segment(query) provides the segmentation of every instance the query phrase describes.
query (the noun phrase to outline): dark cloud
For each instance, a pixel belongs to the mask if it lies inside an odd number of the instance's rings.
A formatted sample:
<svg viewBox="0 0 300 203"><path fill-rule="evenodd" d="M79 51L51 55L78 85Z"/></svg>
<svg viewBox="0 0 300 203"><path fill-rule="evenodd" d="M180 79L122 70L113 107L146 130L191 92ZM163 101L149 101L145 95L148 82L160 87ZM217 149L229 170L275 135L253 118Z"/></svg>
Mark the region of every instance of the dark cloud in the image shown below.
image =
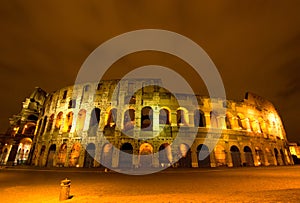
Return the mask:
<svg viewBox="0 0 300 203"><path fill-rule="evenodd" d="M196 42L207 52L218 68L223 78L228 98L241 100L246 91L251 91L263 96L273 102L281 114L285 123L289 138L293 140L300 140L300 133L296 119L300 112L298 105L300 96L299 89L300 44L299 40L300 32L299 1L276 2L272 1L216 1L212 2L196 1L180 1L168 0L159 2L147 1L111 1L46 1L41 2L19 1L2 1L0 7L1 43L0 56L0 90L2 94L0 125L0 129L4 130L7 123L7 118L18 111L24 98L29 95L35 86L40 86L46 90L51 91L72 84L81 65L90 53L103 42L122 33L137 29L152 28L171 30L187 36ZM184 65L174 59L149 54L144 56L139 60L144 61L150 58L161 64L175 66L179 64ZM116 66L123 68L143 64L130 55Z"/></svg>

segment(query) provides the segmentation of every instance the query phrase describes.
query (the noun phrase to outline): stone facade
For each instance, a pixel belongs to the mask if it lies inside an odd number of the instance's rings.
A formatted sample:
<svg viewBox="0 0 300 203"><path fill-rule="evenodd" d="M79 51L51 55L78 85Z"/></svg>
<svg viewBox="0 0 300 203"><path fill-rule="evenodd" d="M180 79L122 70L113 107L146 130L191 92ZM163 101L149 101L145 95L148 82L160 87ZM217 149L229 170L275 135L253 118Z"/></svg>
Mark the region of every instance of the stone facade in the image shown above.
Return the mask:
<svg viewBox="0 0 300 203"><path fill-rule="evenodd" d="M251 166L286 165L293 164L287 141L285 131L280 117L272 104L268 101L252 93L247 93L245 99L241 102L200 96L196 96L196 105L190 94L173 94L161 87L161 81L156 79L136 80L108 80L97 83L87 83L66 87L49 94L44 102L43 111L40 113L33 143L31 164L37 166L60 167L99 167L103 165L114 168L126 167L130 168L171 166L176 167L228 167ZM180 131L188 139L196 132L195 139L190 143L185 142L173 144ZM212 104L218 109L226 109L226 113L222 116L216 109L212 110ZM120 152L120 150L137 156L132 157Z"/></svg>
<svg viewBox="0 0 300 203"><path fill-rule="evenodd" d="M44 103L47 93L40 88L36 88L30 96L23 102L21 111L9 119L10 123L10 127L5 134L0 136L0 165L12 165L23 164L27 163L30 158L30 151L32 151L32 143L34 136L34 134L39 116L41 115Z"/></svg>

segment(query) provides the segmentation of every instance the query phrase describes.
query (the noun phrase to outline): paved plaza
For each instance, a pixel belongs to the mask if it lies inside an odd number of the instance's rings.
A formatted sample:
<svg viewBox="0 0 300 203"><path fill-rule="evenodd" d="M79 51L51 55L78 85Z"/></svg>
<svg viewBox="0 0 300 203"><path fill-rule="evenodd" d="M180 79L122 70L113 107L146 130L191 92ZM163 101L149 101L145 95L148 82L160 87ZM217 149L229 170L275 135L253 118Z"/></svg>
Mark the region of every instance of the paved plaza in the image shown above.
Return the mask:
<svg viewBox="0 0 300 203"><path fill-rule="evenodd" d="M71 191L71 199L64 202L122 202L126 203L133 202L151 203L158 202L245 202L300 202L300 166L283 166L281 167L263 167L241 168L193 169L171 169L154 174L143 176L135 176L125 175L114 172L108 172L106 173L99 169L88 169L78 168L66 169L60 168L56 169L38 168L4 168L0 170L0 202L4 203L9 202L58 202L60 190L60 181L66 177L72 180Z"/></svg>

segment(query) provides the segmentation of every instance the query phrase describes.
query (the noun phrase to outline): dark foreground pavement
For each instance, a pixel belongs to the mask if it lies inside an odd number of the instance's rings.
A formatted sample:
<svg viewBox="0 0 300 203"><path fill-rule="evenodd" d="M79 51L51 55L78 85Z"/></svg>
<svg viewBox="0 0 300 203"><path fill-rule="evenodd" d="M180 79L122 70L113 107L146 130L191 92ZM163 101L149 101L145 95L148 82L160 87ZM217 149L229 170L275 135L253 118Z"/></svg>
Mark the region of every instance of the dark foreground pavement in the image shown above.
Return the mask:
<svg viewBox="0 0 300 203"><path fill-rule="evenodd" d="M154 174L143 176L133 176L120 174L113 172L105 173L96 169L47 169L19 168L6 168L0 170L0 203L13 202L58 202L60 187L60 181L67 177L72 180L71 191L72 198L64 202L120 202L124 203L135 202L150 203L159 202L300 202L300 166L287 166L283 167L258 167L254 168L222 169L173 169Z"/></svg>

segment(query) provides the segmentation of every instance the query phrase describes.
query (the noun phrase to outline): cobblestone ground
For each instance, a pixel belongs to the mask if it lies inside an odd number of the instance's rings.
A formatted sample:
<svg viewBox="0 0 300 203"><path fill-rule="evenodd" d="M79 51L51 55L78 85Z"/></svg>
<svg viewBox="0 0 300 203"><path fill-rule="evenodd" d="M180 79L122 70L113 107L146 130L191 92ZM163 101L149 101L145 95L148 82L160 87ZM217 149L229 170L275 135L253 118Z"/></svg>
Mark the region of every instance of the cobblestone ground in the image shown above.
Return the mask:
<svg viewBox="0 0 300 203"><path fill-rule="evenodd" d="M60 180L67 177L72 180L71 191L71 199L64 202L119 202L123 203L138 202L146 203L163 202L231 202L300 202L300 166L287 166L285 167L266 167L246 168L230 169L226 168L222 169L173 169L154 174L143 176L134 176L124 175L113 172L104 173L98 169L54 169L12 168L5 168L0 170L0 202L4 203L9 202L58 202L60 189Z"/></svg>

